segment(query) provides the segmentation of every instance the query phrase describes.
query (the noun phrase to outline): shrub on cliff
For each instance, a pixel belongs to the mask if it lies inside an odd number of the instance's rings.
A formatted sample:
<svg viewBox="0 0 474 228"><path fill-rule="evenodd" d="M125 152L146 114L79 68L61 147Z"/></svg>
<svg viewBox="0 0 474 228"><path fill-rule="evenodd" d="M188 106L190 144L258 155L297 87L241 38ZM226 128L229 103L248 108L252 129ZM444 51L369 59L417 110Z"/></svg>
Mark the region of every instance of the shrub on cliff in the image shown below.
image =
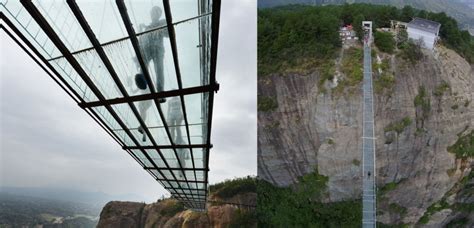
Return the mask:
<svg viewBox="0 0 474 228"><path fill-rule="evenodd" d="M254 177L249 176L241 178L236 178L232 180L227 180L210 186L210 192L215 195L222 198L229 198L235 195L245 193L252 192L256 193L256 178Z"/></svg>
<svg viewBox="0 0 474 228"><path fill-rule="evenodd" d="M343 201L335 203L321 203L321 199L326 192L328 178L315 172L301 177L298 184L290 187L277 187L263 180L258 181L257 213L258 217L258 227L356 227L360 225L362 221L362 206L360 200L347 201Z"/></svg>
<svg viewBox="0 0 474 228"><path fill-rule="evenodd" d="M376 46L382 51L388 53L393 53L394 48L395 46L395 42L393 38L391 33L387 32L384 32L376 31L374 35L375 41L374 41Z"/></svg>

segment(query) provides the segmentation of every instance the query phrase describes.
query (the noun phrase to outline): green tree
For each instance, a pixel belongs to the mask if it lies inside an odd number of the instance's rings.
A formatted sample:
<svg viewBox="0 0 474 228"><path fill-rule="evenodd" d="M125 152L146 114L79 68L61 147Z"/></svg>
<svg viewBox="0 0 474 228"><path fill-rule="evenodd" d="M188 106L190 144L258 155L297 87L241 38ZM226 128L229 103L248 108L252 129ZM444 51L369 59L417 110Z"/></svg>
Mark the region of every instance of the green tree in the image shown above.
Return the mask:
<svg viewBox="0 0 474 228"><path fill-rule="evenodd" d="M359 40L362 40L363 36L362 22L366 19L365 18L363 14L358 14L354 19L353 23L353 27L356 33L359 38Z"/></svg>
<svg viewBox="0 0 474 228"><path fill-rule="evenodd" d="M408 5L404 7L403 6L401 16L401 20L407 22L411 21L412 19L415 15L415 10L410 6Z"/></svg>
<svg viewBox="0 0 474 228"><path fill-rule="evenodd" d="M375 45L382 51L388 53L393 53L395 42L393 38L391 33L386 32L382 32L377 31L375 34L374 39L375 37Z"/></svg>
<svg viewBox="0 0 474 228"><path fill-rule="evenodd" d="M400 48L402 44L403 44L408 41L408 34L406 30L404 29L402 29L398 32L396 41L397 45L397 48Z"/></svg>

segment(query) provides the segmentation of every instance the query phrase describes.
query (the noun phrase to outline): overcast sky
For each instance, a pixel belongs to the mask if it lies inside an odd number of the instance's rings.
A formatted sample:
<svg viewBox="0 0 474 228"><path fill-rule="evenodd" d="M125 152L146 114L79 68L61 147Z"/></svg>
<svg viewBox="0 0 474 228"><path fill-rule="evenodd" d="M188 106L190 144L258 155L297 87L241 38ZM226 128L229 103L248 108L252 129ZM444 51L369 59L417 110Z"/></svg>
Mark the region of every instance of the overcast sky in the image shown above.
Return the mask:
<svg viewBox="0 0 474 228"><path fill-rule="evenodd" d="M0 186L70 188L85 191L100 191L110 194L135 194L150 202L167 192L147 173L95 122L25 53L8 36L2 29L0 35L1 42L0 119ZM219 47L218 51L217 80L220 84L220 90L215 96L212 142L214 146L210 155L210 182L214 183L226 179L248 175L256 175L257 170L256 153L257 149L256 126L257 122L256 109L257 88L256 77L256 2L252 0L227 0L222 2Z"/></svg>

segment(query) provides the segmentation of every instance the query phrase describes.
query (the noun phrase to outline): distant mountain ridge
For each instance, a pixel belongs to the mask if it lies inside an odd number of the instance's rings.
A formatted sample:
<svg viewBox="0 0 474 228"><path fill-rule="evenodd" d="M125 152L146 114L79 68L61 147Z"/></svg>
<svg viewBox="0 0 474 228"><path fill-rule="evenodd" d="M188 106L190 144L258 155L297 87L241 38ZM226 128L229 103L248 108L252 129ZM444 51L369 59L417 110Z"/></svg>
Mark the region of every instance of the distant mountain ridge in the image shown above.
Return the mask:
<svg viewBox="0 0 474 228"><path fill-rule="evenodd" d="M400 8L409 5L415 8L435 12L444 12L457 20L461 29L470 30L474 29L474 8L470 8L474 6L474 1L470 0L455 0L453 1L435 0L368 0L258 0L258 8L265 8L293 4L303 4L310 5L312 4L317 5L353 3L365 3L391 5Z"/></svg>
<svg viewBox="0 0 474 228"><path fill-rule="evenodd" d="M100 206L104 205L108 202L113 200L134 201L144 201L143 197L137 196L139 195L129 194L113 195L101 192L92 192L82 191L71 189L48 188L30 187L3 187L3 185L0 189L0 193L6 193L25 196L64 201L75 202Z"/></svg>

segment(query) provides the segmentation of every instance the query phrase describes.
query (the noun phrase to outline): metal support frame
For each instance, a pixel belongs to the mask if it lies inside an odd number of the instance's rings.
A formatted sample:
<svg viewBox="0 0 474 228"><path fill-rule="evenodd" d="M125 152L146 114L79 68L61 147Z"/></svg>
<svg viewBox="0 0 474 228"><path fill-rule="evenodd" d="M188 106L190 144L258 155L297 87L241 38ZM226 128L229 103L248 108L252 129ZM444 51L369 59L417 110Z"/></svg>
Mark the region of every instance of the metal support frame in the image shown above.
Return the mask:
<svg viewBox="0 0 474 228"><path fill-rule="evenodd" d="M4 14L3 12L0 12L0 17L15 34L27 45L29 49L28 49L7 29L1 24L0 27L22 48L57 84L77 103L79 99L79 101L83 101L82 97L61 77L59 73L39 52L31 43L14 25ZM110 135L118 144L123 146L125 144L115 133L98 115L92 108L91 110L86 110L86 113ZM143 167L144 165L134 154L127 150L127 153L139 164ZM35 56L40 59L45 66L43 66ZM75 94L73 97L71 93Z"/></svg>
<svg viewBox="0 0 474 228"><path fill-rule="evenodd" d="M151 170L172 170L177 171L175 170L190 171L194 171L192 170L201 171L209 171L209 168L171 168L161 167L157 168L153 167L143 167L144 169Z"/></svg>
<svg viewBox="0 0 474 228"><path fill-rule="evenodd" d="M211 39L211 61L210 66L211 64L210 70L211 68L210 77L210 85L217 85L216 78L216 72L217 58L218 44L219 26L220 20L221 0L214 0L212 6L212 11L211 32L212 30ZM207 142L210 143L211 138L212 116L212 112L208 112L208 135ZM214 97L214 93L210 92L209 95L209 110L213 110ZM209 149L206 154L206 167L209 167ZM205 182L206 180L205 188L207 189L208 185L207 180L208 182L208 173L205 173ZM208 194L206 193L206 199Z"/></svg>
<svg viewBox="0 0 474 228"><path fill-rule="evenodd" d="M46 20L31 1L32 0L22 0L21 2L26 9L41 28L45 32L48 37L54 44L68 61L74 69L99 100L105 100L105 98L97 88L91 80L87 74L70 52ZM111 107L110 105L106 105L105 107L109 112L118 124L124 129L126 133L132 140L135 145L140 145L138 141L134 137L132 133L128 130L126 126L116 113ZM146 157L151 160L147 154L142 149L142 151ZM152 160L152 164L158 168L154 162Z"/></svg>
<svg viewBox="0 0 474 228"><path fill-rule="evenodd" d="M93 47L88 48L74 52L70 51L50 24L36 7L32 0L20 0L20 2L40 28L62 55L58 57L47 59L36 48L15 26L1 11L0 17L27 46L29 50L11 33L2 24L1 26L16 43L83 109L131 156L151 175L164 186L172 186L164 188L172 190L193 207L203 208L201 198L207 199L208 193L209 150L212 146L210 139L212 120L213 99L214 93L218 91L219 85L215 79L218 34L220 11L220 0L213 1L212 12L200 12L197 16L173 23L169 0L163 0L164 13L166 18L166 26L162 26L139 33L135 33L123 0L115 0L128 35L118 40L125 40L130 39L137 59L151 92L150 94L130 96L126 90L105 51L92 30L77 4L74 0L67 0L67 4ZM212 14L209 81L203 79L202 85L194 87L183 88L174 26L184 22L202 18ZM142 55L137 36L156 31L164 28L168 28L169 40L171 46L174 65L179 89L168 91L156 91L145 61ZM83 67L73 55L87 50L95 51L116 85L123 97L112 99L107 99L93 82ZM192 145L184 95L204 93L204 102L208 101L208 108L204 111L207 116L207 136L205 143ZM176 145L171 135L170 128L167 123L158 99L179 96L188 140L187 145ZM136 107L134 101L153 100L171 145L158 145ZM55 68L51 64L48 60L64 58L99 101L86 102L79 93L73 89ZM133 128L127 128L126 124L111 105L127 103L135 117L143 128L152 145L140 145L140 141L132 133ZM104 107L113 119L131 140L134 145L127 145L123 139L107 123L93 107ZM191 155L192 167L185 167L178 155L177 149L188 149ZM207 153L203 156L205 168L196 168L193 149L201 148ZM161 151L163 149L171 149L174 153L178 167L172 169ZM156 150L166 167L158 167L146 150ZM150 163L152 167L147 167L136 154L139 150ZM179 194L177 190L196 190L205 194ZM196 171L204 171L204 177L203 181L198 181ZM184 171L193 171L194 180L189 180ZM169 179L163 174L163 170L168 170L173 178ZM184 178L178 178L174 171L180 171ZM173 181L183 183L176 187L171 184ZM194 197L188 198L187 195L200 197L198 201L193 201ZM197 188L197 183L204 184L204 188ZM208 75L203 71L200 75ZM26 29L20 22L20 27ZM163 177L158 179L158 173ZM204 4L200 7L208 8ZM107 43L118 42L114 40ZM203 48L209 48L205 44ZM194 189L189 183L193 183Z"/></svg>
<svg viewBox="0 0 474 228"><path fill-rule="evenodd" d="M123 149L170 149L177 148L175 149L188 148L211 148L214 146L211 144L193 144L189 145L170 145L156 146L158 147L152 146L123 146Z"/></svg>
<svg viewBox="0 0 474 228"><path fill-rule="evenodd" d="M208 85L185 88L180 90L172 90L159 92L146 94L132 96L105 100L100 101L86 102L80 103L79 106L83 108L88 108L107 105L121 104L124 103L140 101L147 100L163 98L192 94L217 91L219 87L218 83L213 85Z"/></svg>
<svg viewBox="0 0 474 228"><path fill-rule="evenodd" d="M177 49L176 40L176 36L173 23L172 24L172 19L170 7L168 0L163 0L163 3L165 14L168 30L169 39L171 44L172 53L174 62L175 70L177 78L178 87L181 91L183 89L180 70ZM189 144L191 144L190 134L188 122L187 117L186 109L184 97L181 93L180 98L181 102L181 106L183 114L188 141ZM193 168L195 168L194 155L192 148L190 148L191 158ZM198 179L195 170L194 175L195 179Z"/></svg>
<svg viewBox="0 0 474 228"><path fill-rule="evenodd" d="M75 1L67 0L67 3L79 23L98 54L101 60L104 64L107 70L115 83L124 97L125 98L129 97L128 93L120 80L120 79L107 56L103 48L100 44L91 28L90 27L87 22ZM142 118L135 105L133 102L127 102L133 113L143 128L147 136L155 147L157 146L152 134L146 126L146 124ZM159 149L157 149L158 153L166 166L169 170L170 166ZM156 164L147 153L144 153L145 157L149 160L150 163L156 166ZM164 176L160 169L156 169L162 176ZM177 179L177 178L172 171L173 179ZM142 148L141 151L145 151Z"/></svg>
<svg viewBox="0 0 474 228"><path fill-rule="evenodd" d="M137 58L141 69L146 79L149 89L150 87L151 94L156 94L156 92L146 65L142 55L141 55L139 43L137 38L133 27L128 14L127 9L123 0L116 0L116 4L118 8L125 26ZM171 145L175 145L174 139L173 139L160 105L157 99L153 99L158 109L159 114L166 131L168 137ZM169 36L172 45L175 40L173 26L171 22L169 7L167 9L165 1L163 1L167 21ZM175 51L176 46L172 47L173 51L174 61L179 87L179 89L182 89L180 78L178 61L177 56L177 52L175 57ZM181 99L183 115L187 129L188 141L190 145L191 143L189 133L189 128L187 125L186 107L184 105L184 99L183 95L180 95ZM187 178L184 172L183 167L184 167L180 160L178 159L178 164L186 181ZM191 157L193 168L195 168L194 159L192 151L192 148L190 148L191 152ZM179 158L176 148L172 148L177 159ZM196 174L194 170L194 178L197 179ZM189 184L187 181L186 184L189 189Z"/></svg>

